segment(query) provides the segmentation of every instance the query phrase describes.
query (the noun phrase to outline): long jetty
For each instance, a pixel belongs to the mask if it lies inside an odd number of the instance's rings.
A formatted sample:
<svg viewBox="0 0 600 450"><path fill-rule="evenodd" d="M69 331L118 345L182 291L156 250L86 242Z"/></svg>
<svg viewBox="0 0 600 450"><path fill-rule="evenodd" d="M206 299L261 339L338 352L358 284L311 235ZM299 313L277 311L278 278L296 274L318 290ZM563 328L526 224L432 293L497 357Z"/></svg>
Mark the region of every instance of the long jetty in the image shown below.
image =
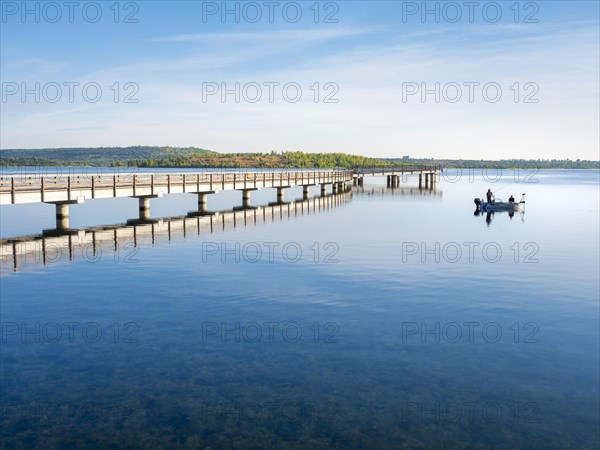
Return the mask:
<svg viewBox="0 0 600 450"><path fill-rule="evenodd" d="M251 208L251 192L266 188L277 189L277 203L284 203L285 189L302 185L304 199L310 198L310 187L320 185L321 189L321 196L326 196L331 185L331 193L335 194L346 191L348 183L352 182L356 185L362 185L365 176L386 176L388 186L397 188L403 175L419 175L419 189L425 183L425 188L433 188L436 181L436 175L443 170L438 166L416 166L403 168L358 168L351 170L288 170L229 172L145 173L102 175L91 176L84 174L39 176L35 175L24 175L0 176L0 205L35 203L43 203L54 204L56 208L56 230L69 230L69 206L93 199L131 197L139 199L139 220L144 221L150 219L150 199L170 194L192 193L198 196L198 214L208 213L207 204L208 195L228 190L242 191L242 208Z"/></svg>

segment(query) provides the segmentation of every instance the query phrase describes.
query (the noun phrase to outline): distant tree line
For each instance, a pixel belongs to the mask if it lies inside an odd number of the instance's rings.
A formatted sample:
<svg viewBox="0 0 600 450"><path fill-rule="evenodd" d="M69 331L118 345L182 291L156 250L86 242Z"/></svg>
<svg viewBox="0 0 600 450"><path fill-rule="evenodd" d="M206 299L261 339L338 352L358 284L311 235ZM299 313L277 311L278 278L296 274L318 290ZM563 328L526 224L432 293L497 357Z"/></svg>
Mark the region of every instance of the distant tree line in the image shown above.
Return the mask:
<svg viewBox="0 0 600 450"><path fill-rule="evenodd" d="M403 157L402 159L386 159L386 161L393 163L410 161L415 164L430 164L435 163L447 168L452 167L468 168L503 169L526 168L549 169L600 169L600 161L580 160L581 159L574 160L566 159L562 160L556 159L518 159L496 160L474 160L452 159L416 159Z"/></svg>
<svg viewBox="0 0 600 450"><path fill-rule="evenodd" d="M513 159L496 161L488 160L436 159L410 158L407 154L400 158L375 158L343 153L307 153L299 151L293 151L262 153L218 153L195 147L182 148L174 147L135 146L131 147L76 148L31 149L19 150L0 150L0 166L91 166L124 167L187 167L208 168L212 167L227 168L345 168L368 167L397 167L417 165L439 165L443 167L484 168L595 169L600 169L600 161L541 159L533 160Z"/></svg>

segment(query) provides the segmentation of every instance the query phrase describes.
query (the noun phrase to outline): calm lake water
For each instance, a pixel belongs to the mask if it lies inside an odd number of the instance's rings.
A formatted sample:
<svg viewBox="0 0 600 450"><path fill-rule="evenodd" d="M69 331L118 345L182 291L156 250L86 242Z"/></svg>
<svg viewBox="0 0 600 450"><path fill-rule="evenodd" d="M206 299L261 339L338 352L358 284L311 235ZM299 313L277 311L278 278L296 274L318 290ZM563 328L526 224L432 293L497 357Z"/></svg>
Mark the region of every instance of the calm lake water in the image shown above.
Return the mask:
<svg viewBox="0 0 600 450"><path fill-rule="evenodd" d="M599 448L599 171L447 171L433 190L417 190L417 181L410 177L394 190L385 187L385 178L367 178L364 185L324 202L312 200L290 214L288 206L271 207L268 218L250 210L243 221L221 226L216 215L212 229L180 231L181 217L196 208L196 198L188 193L151 200L152 218L175 218L156 223L156 235L115 242L99 242L95 254L76 246L69 257L49 261L2 262L1 294L1 448L502 448ZM109 231L138 215L136 199L93 200L71 207L71 227L80 229L106 224ZM55 226L53 205L21 205L1 207L1 238L35 234ZM502 199L527 193L524 213L474 215L473 197L482 197L489 187ZM241 204L240 192L226 192L208 197L209 210L227 210ZM253 192L252 202L259 207L275 200L275 190ZM301 189L287 190L286 201L302 200Z"/></svg>

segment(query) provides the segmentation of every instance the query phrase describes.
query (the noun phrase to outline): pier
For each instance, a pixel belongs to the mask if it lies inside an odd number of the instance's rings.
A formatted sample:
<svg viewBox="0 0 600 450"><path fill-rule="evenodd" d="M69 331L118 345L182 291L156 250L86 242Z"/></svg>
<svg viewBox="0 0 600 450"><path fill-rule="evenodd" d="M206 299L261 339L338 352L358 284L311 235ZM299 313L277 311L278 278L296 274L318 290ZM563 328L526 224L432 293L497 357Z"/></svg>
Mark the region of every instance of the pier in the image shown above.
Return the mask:
<svg viewBox="0 0 600 450"><path fill-rule="evenodd" d="M39 176L26 174L0 177L0 206L15 204L40 203L55 204L56 230L69 230L69 207L93 199L130 197L139 199L139 222L150 220L150 199L161 197L165 195L187 193L196 195L198 199L198 215L208 213L208 196L222 191L233 190L240 191L242 198L242 209L252 209L251 196L253 191L267 188L276 189L276 204L285 203L285 190L292 187L302 186L304 199L310 198L310 188L319 185L321 196L345 192L348 188L348 183L362 185L365 176L387 176L388 187L399 187L402 179L408 175L418 175L419 187L434 188L437 174L443 170L439 167L421 167L400 168L356 168L352 170L281 170L269 171L174 173L144 173L89 176L84 174Z"/></svg>

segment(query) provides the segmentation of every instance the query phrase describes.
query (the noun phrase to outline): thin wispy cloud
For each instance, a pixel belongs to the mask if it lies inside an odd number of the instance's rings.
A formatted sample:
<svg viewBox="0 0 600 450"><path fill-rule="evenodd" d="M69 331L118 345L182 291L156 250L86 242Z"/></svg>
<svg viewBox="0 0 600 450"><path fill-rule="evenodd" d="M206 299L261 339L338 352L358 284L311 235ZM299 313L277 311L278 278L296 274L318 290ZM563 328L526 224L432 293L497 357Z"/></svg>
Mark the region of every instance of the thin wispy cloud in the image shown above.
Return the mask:
<svg viewBox="0 0 600 450"><path fill-rule="evenodd" d="M60 129L60 131L75 132L83 131L98 130L103 130L107 129L107 127L93 126L81 126L83 127L65 128Z"/></svg>
<svg viewBox="0 0 600 450"><path fill-rule="evenodd" d="M183 34L156 38L151 40L154 42L194 42L217 43L233 43L255 41L253 42L286 43L295 42L299 43L306 42L314 42L363 35L369 33L369 30L359 29L331 28L324 29L282 30L273 30L258 32L232 33L213 33Z"/></svg>

